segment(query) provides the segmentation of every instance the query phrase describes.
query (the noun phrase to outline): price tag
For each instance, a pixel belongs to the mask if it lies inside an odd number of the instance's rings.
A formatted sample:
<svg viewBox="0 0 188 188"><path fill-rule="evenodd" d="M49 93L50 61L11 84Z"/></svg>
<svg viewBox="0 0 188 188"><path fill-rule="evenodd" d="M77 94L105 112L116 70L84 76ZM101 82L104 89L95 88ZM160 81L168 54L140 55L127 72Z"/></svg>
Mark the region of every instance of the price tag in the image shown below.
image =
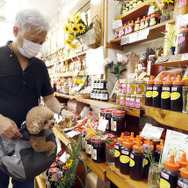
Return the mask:
<svg viewBox="0 0 188 188"><path fill-rule="evenodd" d="M120 19L118 20L113 20L112 25L112 29L115 30L119 28L123 25L122 22L122 20Z"/></svg>
<svg viewBox="0 0 188 188"><path fill-rule="evenodd" d="M183 54L181 61L183 61L188 60L188 52L187 54Z"/></svg>
<svg viewBox="0 0 188 188"><path fill-rule="evenodd" d="M129 43L133 43L133 42L137 41L137 36L138 38L137 34L138 36L137 32L135 32L133 33L128 35L129 37Z"/></svg>
<svg viewBox="0 0 188 188"><path fill-rule="evenodd" d="M138 32L138 34L137 41L147 39L149 32L149 28L145 28L147 29L144 29Z"/></svg>
<svg viewBox="0 0 188 188"><path fill-rule="evenodd" d="M127 35L128 36L123 36L121 39L121 45L124 45L129 43L129 36Z"/></svg>
<svg viewBox="0 0 188 188"><path fill-rule="evenodd" d="M108 120L106 120L101 117L99 120L99 124L98 129L99 130L103 132L105 132L108 124Z"/></svg>
<svg viewBox="0 0 188 188"><path fill-rule="evenodd" d="M183 14L185 15L181 15L177 16L176 21L176 26L183 26L188 25L188 14Z"/></svg>
<svg viewBox="0 0 188 188"><path fill-rule="evenodd" d="M80 132L76 131L71 131L67 133L66 134L68 138L73 138L75 136L80 134Z"/></svg>
<svg viewBox="0 0 188 188"><path fill-rule="evenodd" d="M164 130L163 128L152 126L151 124L147 123L146 123L142 131L140 136L145 138L146 139L158 140L160 139L162 134Z"/></svg>
<svg viewBox="0 0 188 188"><path fill-rule="evenodd" d="M67 163L65 162L69 159L70 155L68 153L64 152L62 156L61 156L59 160L63 162L63 163Z"/></svg>

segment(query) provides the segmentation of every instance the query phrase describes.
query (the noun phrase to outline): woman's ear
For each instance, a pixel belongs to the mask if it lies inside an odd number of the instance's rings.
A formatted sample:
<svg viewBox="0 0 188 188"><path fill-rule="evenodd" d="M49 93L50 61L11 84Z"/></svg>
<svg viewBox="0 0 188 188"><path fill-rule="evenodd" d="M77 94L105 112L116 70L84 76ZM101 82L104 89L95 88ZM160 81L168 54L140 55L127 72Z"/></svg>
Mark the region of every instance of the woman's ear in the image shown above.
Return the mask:
<svg viewBox="0 0 188 188"><path fill-rule="evenodd" d="M13 29L13 33L15 37L17 37L19 32L19 27L18 26L14 26Z"/></svg>

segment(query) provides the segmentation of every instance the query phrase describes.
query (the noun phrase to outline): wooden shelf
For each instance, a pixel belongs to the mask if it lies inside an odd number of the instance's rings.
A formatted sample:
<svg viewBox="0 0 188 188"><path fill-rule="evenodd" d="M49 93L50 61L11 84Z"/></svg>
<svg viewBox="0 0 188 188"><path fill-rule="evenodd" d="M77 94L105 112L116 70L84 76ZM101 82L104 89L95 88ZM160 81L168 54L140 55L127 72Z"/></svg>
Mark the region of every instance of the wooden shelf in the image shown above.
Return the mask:
<svg viewBox="0 0 188 188"><path fill-rule="evenodd" d="M80 102L91 105L91 106L107 108L110 107L108 108L113 108L122 109L126 111L126 114L137 117L140 117L140 109L132 108L122 107L118 105L117 106L115 102L105 102L89 99L84 99L80 97L71 96L63 94L57 93L56 91L55 96L60 97L66 98L69 99L74 99Z"/></svg>
<svg viewBox="0 0 188 188"><path fill-rule="evenodd" d="M144 107L141 108L144 110L145 115L150 117L154 119L160 123L164 125L170 126L176 128L188 131L188 123L187 125L188 119L188 114L183 113L181 112L177 112L169 110L165 110L158 108L144 106Z"/></svg>
<svg viewBox="0 0 188 188"><path fill-rule="evenodd" d="M39 188L46 188L46 185L44 181L40 176L40 175L36 177L36 180L38 184Z"/></svg>
<svg viewBox="0 0 188 188"><path fill-rule="evenodd" d="M160 32L164 32L165 28L165 26L167 23L170 24L175 23L175 20L173 19L169 20L164 22L151 27L150 28L149 34L147 38L148 39L145 39L133 42L134 43L125 44L127 45L136 43L137 44L147 41L148 41L159 38L165 36ZM115 44L116 44L120 45L121 43L121 41L122 37L120 37L116 39L110 41L110 43Z"/></svg>
<svg viewBox="0 0 188 188"><path fill-rule="evenodd" d="M151 2L153 1L151 0L146 0L146 1L139 5L127 12L121 15L114 19L117 20L122 19L123 23L124 23L133 19L134 18L135 18L139 17L143 15L147 12L148 12L149 7Z"/></svg>
<svg viewBox="0 0 188 188"><path fill-rule="evenodd" d="M139 181L135 181L131 179L129 175L125 175L121 174L119 169L117 169L114 165L110 165L109 167L108 165L107 174L107 178L111 180L117 187L122 188L126 187L127 188L148 188L147 184L147 180Z"/></svg>
<svg viewBox="0 0 188 188"><path fill-rule="evenodd" d="M58 73L50 74L50 77L72 77L76 76L74 77L78 76L82 76L85 74L83 73L85 72L81 71L77 74L79 75L74 75L74 72L60 73Z"/></svg>

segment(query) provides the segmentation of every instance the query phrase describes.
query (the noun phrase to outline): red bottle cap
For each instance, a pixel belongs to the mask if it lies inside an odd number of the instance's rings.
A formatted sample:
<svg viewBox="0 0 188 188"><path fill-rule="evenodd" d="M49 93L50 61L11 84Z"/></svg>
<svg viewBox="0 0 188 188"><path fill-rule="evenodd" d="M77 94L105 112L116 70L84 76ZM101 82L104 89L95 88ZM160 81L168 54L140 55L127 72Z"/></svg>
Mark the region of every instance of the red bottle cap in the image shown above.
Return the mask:
<svg viewBox="0 0 188 188"><path fill-rule="evenodd" d="M157 81L155 81L156 86L157 85L163 85L163 79L161 75L160 74Z"/></svg>
<svg viewBox="0 0 188 188"><path fill-rule="evenodd" d="M135 132L131 132L130 140L132 141L135 140L134 133Z"/></svg>
<svg viewBox="0 0 188 188"><path fill-rule="evenodd" d="M139 138L142 142L144 139L145 138L140 136L142 132L141 130L139 133Z"/></svg>
<svg viewBox="0 0 188 188"><path fill-rule="evenodd" d="M105 112L107 113L111 113L116 110L114 109L105 109Z"/></svg>
<svg viewBox="0 0 188 188"><path fill-rule="evenodd" d="M149 85L149 84L154 85L154 80L153 76L150 76L150 80L146 83Z"/></svg>
<svg viewBox="0 0 188 188"><path fill-rule="evenodd" d="M181 168L180 173L180 175L188 179L188 164L186 168Z"/></svg>
<svg viewBox="0 0 188 188"><path fill-rule="evenodd" d="M184 81L182 81L181 76L182 75L178 75L173 83L173 85L184 85Z"/></svg>
<svg viewBox="0 0 188 188"><path fill-rule="evenodd" d="M160 151L163 151L164 145L164 140L161 140L160 144L156 146L156 149Z"/></svg>
<svg viewBox="0 0 188 188"><path fill-rule="evenodd" d="M186 158L186 153L183 153L182 156L182 158L177 160L177 163L180 165L181 169L183 167L187 167L188 163L187 159Z"/></svg>
<svg viewBox="0 0 188 188"><path fill-rule="evenodd" d="M128 148L132 148L133 146L133 144L130 139L130 137L129 135L125 141L123 141L123 146Z"/></svg>
<svg viewBox="0 0 188 188"><path fill-rule="evenodd" d="M126 140L124 136L125 136L123 131L121 134L121 137L118 138L117 141L122 143L124 143L122 142Z"/></svg>
<svg viewBox="0 0 188 188"><path fill-rule="evenodd" d="M139 134L138 136L137 134L136 139L133 140L133 143L134 145L138 143L140 139L139 138ZM141 143L142 145L142 140Z"/></svg>
<svg viewBox="0 0 188 188"><path fill-rule="evenodd" d="M120 111L116 110L112 112L112 115L123 116L125 115L125 111Z"/></svg>
<svg viewBox="0 0 188 188"><path fill-rule="evenodd" d="M143 152L144 150L145 149L141 148L142 144L141 145L141 140L139 140L136 145L133 146L133 150L137 151L138 152Z"/></svg>
<svg viewBox="0 0 188 188"><path fill-rule="evenodd" d="M167 75L167 80L162 83L165 85L172 85L173 82L171 80L171 75Z"/></svg>
<svg viewBox="0 0 188 188"><path fill-rule="evenodd" d="M174 155L171 155L170 158L170 160L165 162L164 165L165 168L169 170L176 171L180 170L179 169L179 165L180 164L176 163L175 164Z"/></svg>

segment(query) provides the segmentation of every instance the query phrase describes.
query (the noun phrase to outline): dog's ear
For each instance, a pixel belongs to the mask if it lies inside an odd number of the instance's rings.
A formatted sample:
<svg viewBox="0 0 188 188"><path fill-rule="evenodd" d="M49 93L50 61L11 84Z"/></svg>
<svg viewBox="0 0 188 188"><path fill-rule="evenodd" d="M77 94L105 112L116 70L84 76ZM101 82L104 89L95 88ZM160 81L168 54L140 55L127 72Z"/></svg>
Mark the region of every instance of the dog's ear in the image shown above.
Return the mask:
<svg viewBox="0 0 188 188"><path fill-rule="evenodd" d="M37 121L33 121L32 124L28 125L27 126L28 131L32 134L37 134L41 131L39 123Z"/></svg>

